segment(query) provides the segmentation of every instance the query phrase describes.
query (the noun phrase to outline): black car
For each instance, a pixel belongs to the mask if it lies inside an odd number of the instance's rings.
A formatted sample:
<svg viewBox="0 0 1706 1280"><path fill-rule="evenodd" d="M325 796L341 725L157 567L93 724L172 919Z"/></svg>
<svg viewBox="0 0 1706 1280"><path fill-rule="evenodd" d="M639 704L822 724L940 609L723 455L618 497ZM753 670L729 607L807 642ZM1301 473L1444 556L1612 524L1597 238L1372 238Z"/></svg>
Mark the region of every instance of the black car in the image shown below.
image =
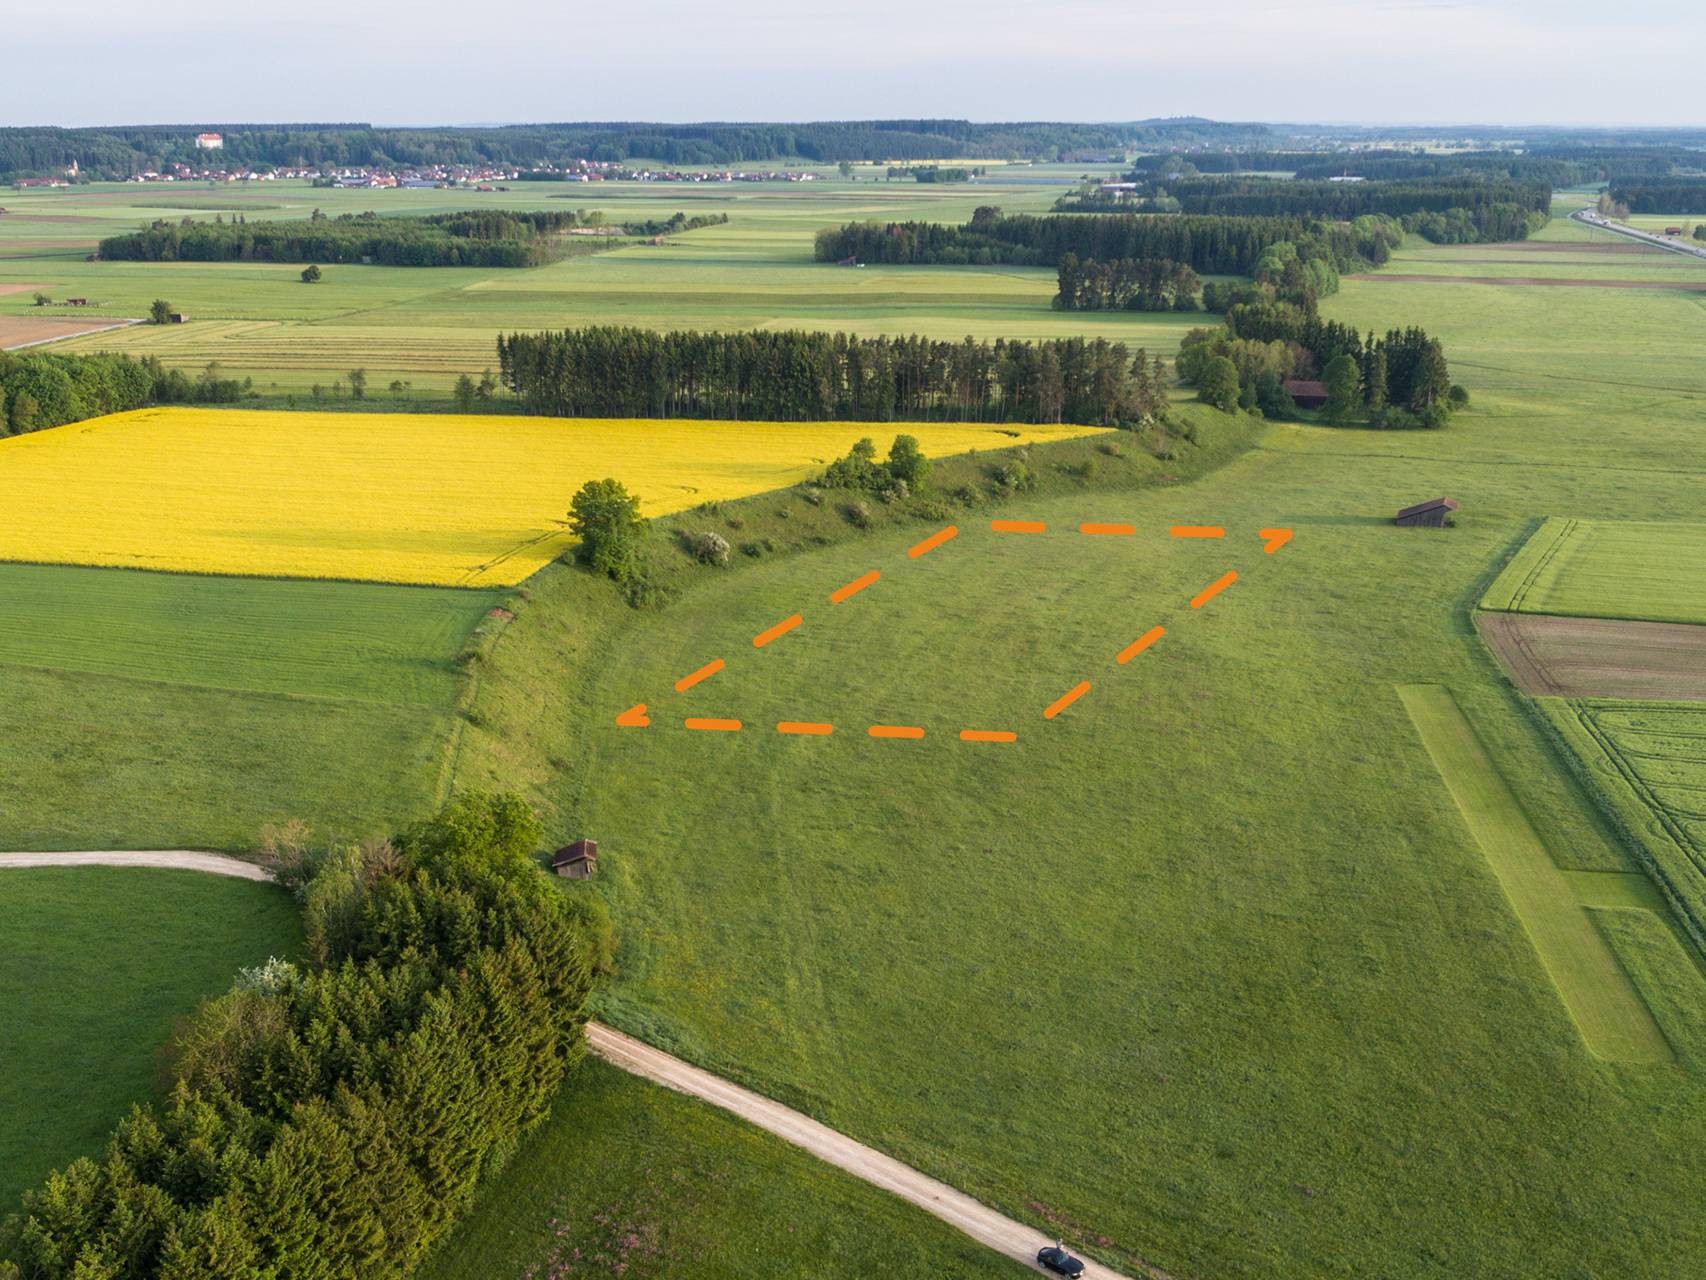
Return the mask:
<svg viewBox="0 0 1706 1280"><path fill-rule="evenodd" d="M1084 1263L1061 1248L1054 1246L1049 1246L1040 1250L1037 1256L1038 1265L1047 1271L1066 1277L1081 1277L1085 1269Z"/></svg>

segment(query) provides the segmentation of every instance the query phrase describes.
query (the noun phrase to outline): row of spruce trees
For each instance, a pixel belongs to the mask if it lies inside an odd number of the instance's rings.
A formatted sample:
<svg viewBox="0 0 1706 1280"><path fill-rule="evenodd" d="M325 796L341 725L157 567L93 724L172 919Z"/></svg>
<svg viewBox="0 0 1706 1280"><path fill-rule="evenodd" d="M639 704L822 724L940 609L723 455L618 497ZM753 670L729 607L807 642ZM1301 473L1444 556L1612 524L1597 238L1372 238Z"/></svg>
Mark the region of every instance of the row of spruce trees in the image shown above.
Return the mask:
<svg viewBox="0 0 1706 1280"><path fill-rule="evenodd" d="M275 960L241 974L231 992L203 1004L168 1046L172 1087L164 1104L138 1107L121 1123L101 1158L76 1160L26 1197L22 1218L11 1223L0 1275L25 1280L257 1280L284 1276L332 1280L384 1280L408 1276L529 1130L544 1118L569 1068L582 1052L588 992L610 949L608 924L587 898L564 894L531 860L543 833L532 811L518 797L469 793L398 838L312 856L297 843L275 843L275 873L301 895L308 943L306 967Z"/></svg>
<svg viewBox="0 0 1706 1280"><path fill-rule="evenodd" d="M663 332L637 328L593 327L499 337L500 379L528 412L567 417L693 417L758 420L967 421L1112 425L1131 420L1147 400L1159 363L1118 343L1077 338L1042 341L938 341L916 336L866 338L840 333L794 331L721 333Z"/></svg>

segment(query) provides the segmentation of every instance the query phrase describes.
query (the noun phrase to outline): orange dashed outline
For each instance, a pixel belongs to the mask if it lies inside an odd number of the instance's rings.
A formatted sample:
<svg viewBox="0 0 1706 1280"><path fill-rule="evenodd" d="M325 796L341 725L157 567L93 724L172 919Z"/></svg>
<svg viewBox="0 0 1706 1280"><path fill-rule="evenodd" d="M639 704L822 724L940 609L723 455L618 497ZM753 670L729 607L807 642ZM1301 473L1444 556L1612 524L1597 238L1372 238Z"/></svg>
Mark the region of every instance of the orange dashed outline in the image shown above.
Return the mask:
<svg viewBox="0 0 1706 1280"><path fill-rule="evenodd" d="M927 731L919 725L868 725L867 736L876 739L922 740ZM687 730L734 733L744 727L739 719L688 716L681 722ZM1165 627L1156 624L1116 655L1116 665L1125 665L1167 633ZM1044 709L1043 718L1051 721L1091 691L1091 680L1082 680ZM873 568L829 594L830 603L840 604L880 580L881 572ZM779 721L775 731L783 735L829 736L835 728L828 722ZM752 637L753 647L761 648L804 624L803 614L794 614ZM906 555L914 560L957 537L960 528L951 524L910 547ZM960 741L982 743L1013 743L1019 735L1011 730L963 729L957 734ZM1229 570L1189 600L1193 611L1200 608L1239 579L1237 570ZM1076 526L1080 534L1098 536L1129 536L1138 532L1133 524L1086 522ZM720 657L675 682L675 691L684 693L722 670L726 664ZM651 722L647 703L637 703L614 717L620 727L648 727ZM1044 533L1048 526L1041 521L991 520L992 532ZM1179 538L1224 538L1223 526L1170 526L1169 535ZM1259 530L1265 554L1272 554L1294 537L1291 529L1271 528Z"/></svg>

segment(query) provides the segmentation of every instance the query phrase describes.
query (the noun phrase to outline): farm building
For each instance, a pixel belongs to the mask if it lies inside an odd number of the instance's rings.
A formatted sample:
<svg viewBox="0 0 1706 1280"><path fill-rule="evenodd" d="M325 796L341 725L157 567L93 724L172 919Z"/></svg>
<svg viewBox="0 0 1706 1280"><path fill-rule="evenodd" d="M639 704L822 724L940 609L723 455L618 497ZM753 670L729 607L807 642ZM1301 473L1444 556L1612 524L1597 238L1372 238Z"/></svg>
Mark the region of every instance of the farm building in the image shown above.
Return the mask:
<svg viewBox="0 0 1706 1280"><path fill-rule="evenodd" d="M583 838L568 846L558 849L553 856L551 866L553 871L561 877L573 879L588 879L596 872L597 842Z"/></svg>
<svg viewBox="0 0 1706 1280"><path fill-rule="evenodd" d="M212 132L205 132L197 135L194 145L199 150L215 150L223 148L223 139L221 134Z"/></svg>
<svg viewBox="0 0 1706 1280"><path fill-rule="evenodd" d="M1300 408L1309 409L1319 409L1327 403L1327 393L1323 382L1308 380L1286 380L1283 385L1285 390Z"/></svg>
<svg viewBox="0 0 1706 1280"><path fill-rule="evenodd" d="M1666 236L1681 236L1683 233L1683 228L1679 226L1668 226L1663 229Z"/></svg>
<svg viewBox="0 0 1706 1280"><path fill-rule="evenodd" d="M1450 515L1459 508L1458 502L1450 498L1442 497L1404 508L1397 513L1394 523L1401 526L1448 527L1453 523Z"/></svg>

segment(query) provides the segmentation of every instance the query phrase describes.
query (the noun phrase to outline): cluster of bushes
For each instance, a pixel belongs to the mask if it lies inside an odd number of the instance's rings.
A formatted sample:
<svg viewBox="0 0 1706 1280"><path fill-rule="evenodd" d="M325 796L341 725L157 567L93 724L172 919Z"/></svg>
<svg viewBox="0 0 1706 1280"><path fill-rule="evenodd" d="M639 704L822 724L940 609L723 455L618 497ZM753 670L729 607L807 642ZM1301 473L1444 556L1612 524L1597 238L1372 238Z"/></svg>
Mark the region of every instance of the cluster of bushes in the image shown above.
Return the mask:
<svg viewBox="0 0 1706 1280"><path fill-rule="evenodd" d="M1201 282L1196 272L1188 266L1165 258L1101 260L1093 259L1081 260L1070 252L1060 262L1057 293L1053 306L1063 310L1194 311L1200 306Z"/></svg>
<svg viewBox="0 0 1706 1280"><path fill-rule="evenodd" d="M102 259L152 261L249 261L320 264L370 263L397 266L530 267L554 260L560 253L562 232L603 225L602 215L573 210L538 212L500 211L466 211L424 216L383 216L370 212L328 218L318 212L308 220L247 222L239 215L226 222L221 214L210 222L185 218L178 222L158 220L142 230L101 240L98 253ZM673 225L669 223L645 223L657 235Z"/></svg>
<svg viewBox="0 0 1706 1280"><path fill-rule="evenodd" d="M1200 398L1225 411L1252 410L1270 418L1288 418L1298 410L1284 383L1294 380L1321 380L1326 394L1325 416L1329 422L1342 423L1360 419L1381 427L1443 427L1453 409L1467 402L1467 393L1451 384L1442 345L1420 328L1394 329L1378 340L1372 332L1364 338L1348 326L1322 319L1311 310L1283 303L1235 305L1221 329L1193 329L1183 340L1176 365L1181 378L1197 388Z"/></svg>
<svg viewBox="0 0 1706 1280"><path fill-rule="evenodd" d="M887 503L925 492L932 466L913 435L899 434L893 440L886 462L877 462L874 442L868 436L856 442L847 455L832 462L818 482L828 488L869 492Z"/></svg>
<svg viewBox="0 0 1706 1280"><path fill-rule="evenodd" d="M211 364L194 380L181 370L165 368L154 356L137 361L120 354L75 355L40 353L15 355L0 351L0 436L16 435L157 403L227 403L236 401L249 391L249 382L221 377L217 364Z"/></svg>
<svg viewBox="0 0 1706 1280"><path fill-rule="evenodd" d="M559 891L532 860L543 830L518 797L470 793L397 838L312 856L297 841L278 842L276 872L302 898L310 961L304 968L278 961L244 972L230 992L203 1004L179 1029L167 1051L172 1087L164 1105L138 1107L121 1123L102 1158L77 1160L28 1196L10 1250L23 1280L229 1280L233 1277L288 1276L357 1280L408 1276L547 1109L583 1044L586 998L609 949L608 926L590 902Z"/></svg>
<svg viewBox="0 0 1706 1280"><path fill-rule="evenodd" d="M1153 371L1143 352L1136 361L1124 345L1079 338L1043 341L935 341L916 336L867 338L820 332L663 333L635 328L592 327L546 333L501 335L498 340L500 378L527 411L557 416L636 417L698 417L779 421L816 420L887 421L948 420L1112 425L1152 415Z"/></svg>
<svg viewBox="0 0 1706 1280"><path fill-rule="evenodd" d="M883 263L1059 266L1070 252L1081 260L1168 259L1205 274L1252 275L1264 250L1280 241L1293 243L1303 258L1323 258L1339 270L1383 264L1404 233L1394 219L1369 214L1345 224L1298 217L1225 217L1209 215L1152 216L1130 213L1082 215L1003 215L997 207L983 207L964 225L863 222L818 232L815 253L818 261L837 262L849 260Z"/></svg>

